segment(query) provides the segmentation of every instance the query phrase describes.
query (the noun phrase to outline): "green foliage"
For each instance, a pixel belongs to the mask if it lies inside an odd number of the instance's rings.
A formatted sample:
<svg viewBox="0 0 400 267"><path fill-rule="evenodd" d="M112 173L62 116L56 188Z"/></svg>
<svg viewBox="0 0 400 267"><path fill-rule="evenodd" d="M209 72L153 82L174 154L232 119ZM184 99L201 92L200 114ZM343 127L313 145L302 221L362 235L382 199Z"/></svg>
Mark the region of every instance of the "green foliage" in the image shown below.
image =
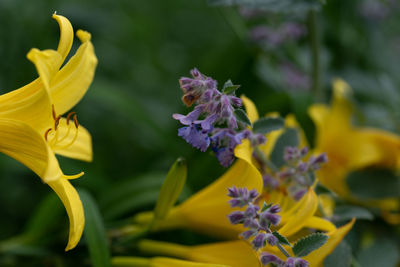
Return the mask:
<svg viewBox="0 0 400 267"><path fill-rule="evenodd" d="M245 124L250 126L251 124L251 123L245 111L241 109L236 109L234 112L234 114L238 121L239 121Z"/></svg>
<svg viewBox="0 0 400 267"><path fill-rule="evenodd" d="M348 243L347 242L343 240L335 249L331 254L326 257L323 263L324 267L334 267L338 266L343 267L349 267L351 266L352 256L352 250Z"/></svg>
<svg viewBox="0 0 400 267"><path fill-rule="evenodd" d="M284 156L284 151L285 147L289 146L296 147L299 145L299 135L297 130L293 128L287 128L279 137L276 142L271 154L270 159L278 168L284 165L285 163L283 156Z"/></svg>
<svg viewBox="0 0 400 267"><path fill-rule="evenodd" d="M80 197L84 206L85 218L85 225L84 236L88 247L92 265L95 267L104 267L111 266L110 249L109 251L108 242L106 236L106 232L100 212L96 203L92 196L86 190L80 189L79 192Z"/></svg>
<svg viewBox="0 0 400 267"><path fill-rule="evenodd" d="M341 221L345 221L350 220L353 218L367 220L372 220L374 217L372 213L365 208L357 206L347 205L340 205L335 208L334 213L334 217L333 219L338 222Z"/></svg>
<svg viewBox="0 0 400 267"><path fill-rule="evenodd" d="M285 245L292 246L286 237L282 236L279 232L275 231L271 233L278 239L278 240L280 244Z"/></svg>
<svg viewBox="0 0 400 267"><path fill-rule="evenodd" d="M262 212L266 210L272 206L272 203L268 204L265 202L264 201L263 207L262 205L261 212Z"/></svg>
<svg viewBox="0 0 400 267"><path fill-rule="evenodd" d="M233 94L239 87L240 89L240 85L234 85L231 80L226 81L223 87L223 93L228 94Z"/></svg>
<svg viewBox="0 0 400 267"><path fill-rule="evenodd" d="M261 118L254 122L253 127L253 131L257 133L266 134L272 131L280 129L284 127L284 119L280 117L268 117L264 118Z"/></svg>
<svg viewBox="0 0 400 267"><path fill-rule="evenodd" d="M187 172L187 168L186 161L182 158L178 158L171 167L169 171L161 188L159 196L156 205L154 209L154 215L153 226L156 226L158 222L164 219L168 214L170 210L173 206L177 200L183 189L186 182Z"/></svg>
<svg viewBox="0 0 400 267"><path fill-rule="evenodd" d="M357 196L363 199L372 199L394 197L400 197L400 177L393 171L386 169L365 169L367 170L355 171L348 175L346 181L352 193Z"/></svg>
<svg viewBox="0 0 400 267"><path fill-rule="evenodd" d="M327 241L328 240L328 236L324 234L320 233L314 233L300 239L293 245L292 250L296 257L302 257L306 256L315 250L319 248L324 245Z"/></svg>

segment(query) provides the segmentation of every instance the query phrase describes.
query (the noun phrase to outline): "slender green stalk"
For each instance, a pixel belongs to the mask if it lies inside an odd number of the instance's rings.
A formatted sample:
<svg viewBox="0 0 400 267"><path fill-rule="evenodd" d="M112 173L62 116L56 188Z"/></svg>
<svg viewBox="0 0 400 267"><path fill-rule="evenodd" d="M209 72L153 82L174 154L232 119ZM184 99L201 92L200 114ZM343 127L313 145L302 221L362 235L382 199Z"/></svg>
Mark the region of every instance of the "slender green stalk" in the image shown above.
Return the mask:
<svg viewBox="0 0 400 267"><path fill-rule="evenodd" d="M266 158L264 154L259 148L260 147L255 147L257 148L254 148L255 155L257 158L257 160L261 161L261 163L271 170L274 173L278 171L280 170L271 162L271 161Z"/></svg>
<svg viewBox="0 0 400 267"><path fill-rule="evenodd" d="M321 83L320 64L320 47L319 40L320 40L315 10L310 10L308 14L308 18L307 19L309 39L311 50L312 75L312 92L314 96L317 101L322 99Z"/></svg>

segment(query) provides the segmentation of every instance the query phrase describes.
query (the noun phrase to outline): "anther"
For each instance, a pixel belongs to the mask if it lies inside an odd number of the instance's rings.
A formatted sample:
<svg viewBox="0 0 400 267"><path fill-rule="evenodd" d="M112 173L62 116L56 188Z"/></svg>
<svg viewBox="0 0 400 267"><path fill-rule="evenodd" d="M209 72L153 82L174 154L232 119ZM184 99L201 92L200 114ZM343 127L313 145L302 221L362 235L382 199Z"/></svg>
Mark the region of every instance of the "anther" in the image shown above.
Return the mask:
<svg viewBox="0 0 400 267"><path fill-rule="evenodd" d="M78 128L79 124L78 121L76 113L75 115L74 113L73 120L76 128Z"/></svg>
<svg viewBox="0 0 400 267"><path fill-rule="evenodd" d="M71 112L67 115L66 122L68 126L69 124L69 120L70 120L72 116L76 114L76 112Z"/></svg>
<svg viewBox="0 0 400 267"><path fill-rule="evenodd" d="M47 129L44 135L44 137L47 143L48 139L48 135L52 129L53 128L48 128L50 129Z"/></svg>

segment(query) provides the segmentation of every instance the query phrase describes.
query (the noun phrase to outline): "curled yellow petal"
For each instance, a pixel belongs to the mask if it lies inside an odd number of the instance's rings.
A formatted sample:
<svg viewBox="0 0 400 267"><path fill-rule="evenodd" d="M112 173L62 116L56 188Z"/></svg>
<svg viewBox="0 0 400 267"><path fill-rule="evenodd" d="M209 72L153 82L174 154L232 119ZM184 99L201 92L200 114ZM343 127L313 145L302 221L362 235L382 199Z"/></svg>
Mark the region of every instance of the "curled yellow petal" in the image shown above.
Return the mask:
<svg viewBox="0 0 400 267"><path fill-rule="evenodd" d="M258 120L259 116L257 109L255 105L250 99L243 95L240 98L242 99L243 103L244 106L249 119L253 123Z"/></svg>
<svg viewBox="0 0 400 267"><path fill-rule="evenodd" d="M332 231L327 234L329 237L327 242L320 248L314 251L308 255L303 259L307 260L310 264L310 266L322 266L323 261L327 256L333 252L333 251L351 229L355 223L355 219L352 220L352 221L345 225Z"/></svg>
<svg viewBox="0 0 400 267"><path fill-rule="evenodd" d="M90 162L92 159L92 145L91 136L89 132L85 128L80 125L77 128L72 121L68 123L65 118L61 118L59 124L57 128L58 134L58 141L52 146L52 150L56 153L63 156L76 159Z"/></svg>
<svg viewBox="0 0 400 267"><path fill-rule="evenodd" d="M318 199L313 189L309 188L308 192L305 195L300 201L300 204L297 211L292 213L293 215L286 217L287 222L279 229L279 233L285 236L289 236L295 233L304 227L305 223L315 212L317 208L318 204ZM282 223L284 218L282 216Z"/></svg>
<svg viewBox="0 0 400 267"><path fill-rule="evenodd" d="M78 243L82 235L85 223L84 212L83 208L82 203L77 192L68 180L64 178L57 179L59 180L49 182L48 185L54 190L61 200L66 209L69 219L70 226L68 243L65 249L67 251L74 248Z"/></svg>
<svg viewBox="0 0 400 267"><path fill-rule="evenodd" d="M316 229L322 231L331 232L329 231L333 231L337 228L336 227L334 224L327 220L319 217L313 216L305 220L303 227L308 228Z"/></svg>
<svg viewBox="0 0 400 267"><path fill-rule="evenodd" d="M52 18L56 20L59 25L60 31L60 38L57 50L60 55L61 55L62 59L62 61L64 61L68 54L72 46L74 34L73 36L73 28L71 24L68 19L63 16L54 13L52 17Z"/></svg>
<svg viewBox="0 0 400 267"><path fill-rule="evenodd" d="M97 66L97 59L95 55L93 46L90 40L90 34L83 31L78 31L77 36L81 39L82 43L75 54L61 70L55 75L50 84L50 90L51 98L55 107L57 114L63 114L73 107L79 102L86 92L93 79L96 66Z"/></svg>
<svg viewBox="0 0 400 267"><path fill-rule="evenodd" d="M27 57L30 61L34 63L41 80L46 88L50 94L50 83L56 73L59 69L62 63L62 57L57 51L53 50L43 50L43 51L33 48L28 52Z"/></svg>
<svg viewBox="0 0 400 267"><path fill-rule="evenodd" d="M58 162L50 148L40 134L27 124L19 121L4 119L0 119L0 152L1 152L17 160L35 172L45 182L53 181L58 179L63 176L63 174L59 166Z"/></svg>
<svg viewBox="0 0 400 267"><path fill-rule="evenodd" d="M22 88L10 92L6 94L0 95L0 118L4 118L16 120L23 122L29 125L33 128L39 131L45 131L52 121L51 108L51 102L48 93L43 89L43 85L39 78Z"/></svg>

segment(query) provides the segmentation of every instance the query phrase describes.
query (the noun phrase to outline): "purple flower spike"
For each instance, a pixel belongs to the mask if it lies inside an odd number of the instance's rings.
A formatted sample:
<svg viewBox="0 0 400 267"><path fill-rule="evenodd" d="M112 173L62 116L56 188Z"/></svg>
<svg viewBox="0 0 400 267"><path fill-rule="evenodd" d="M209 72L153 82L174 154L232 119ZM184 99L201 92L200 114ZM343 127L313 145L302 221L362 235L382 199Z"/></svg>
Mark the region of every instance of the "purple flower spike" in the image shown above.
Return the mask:
<svg viewBox="0 0 400 267"><path fill-rule="evenodd" d="M256 235L256 236L251 243L252 243L254 249L257 250L264 247L266 243L267 238L267 234L263 233L260 233Z"/></svg>
<svg viewBox="0 0 400 267"><path fill-rule="evenodd" d="M236 224L243 223L243 222L245 219L246 218L243 212L239 211L236 211L232 212L232 213L228 215L228 218L231 224Z"/></svg>
<svg viewBox="0 0 400 267"><path fill-rule="evenodd" d="M260 209L258 206L252 204L248 204L250 205L246 208L245 212L245 216L249 218L253 218L256 217L257 213Z"/></svg>
<svg viewBox="0 0 400 267"><path fill-rule="evenodd" d="M279 265L283 264L283 261L281 259L274 255L266 252L262 252L260 256L260 260L263 265L267 265L271 263L275 263L273 264Z"/></svg>
<svg viewBox="0 0 400 267"><path fill-rule="evenodd" d="M271 246L273 246L277 245L279 241L278 240L273 234L268 234L270 233L266 234L266 239L267 243Z"/></svg>
<svg viewBox="0 0 400 267"><path fill-rule="evenodd" d="M206 131L205 133L199 130L196 125L192 124L192 125L185 127L180 128L178 131L178 136L182 137L183 139L194 147L199 148L202 152L206 151L210 144L210 137L209 139L208 134Z"/></svg>
<svg viewBox="0 0 400 267"><path fill-rule="evenodd" d="M268 228L268 226L270 223L275 226L279 224L281 219L281 216L272 213L267 210L267 211L262 212L260 215L260 225L265 228Z"/></svg>

